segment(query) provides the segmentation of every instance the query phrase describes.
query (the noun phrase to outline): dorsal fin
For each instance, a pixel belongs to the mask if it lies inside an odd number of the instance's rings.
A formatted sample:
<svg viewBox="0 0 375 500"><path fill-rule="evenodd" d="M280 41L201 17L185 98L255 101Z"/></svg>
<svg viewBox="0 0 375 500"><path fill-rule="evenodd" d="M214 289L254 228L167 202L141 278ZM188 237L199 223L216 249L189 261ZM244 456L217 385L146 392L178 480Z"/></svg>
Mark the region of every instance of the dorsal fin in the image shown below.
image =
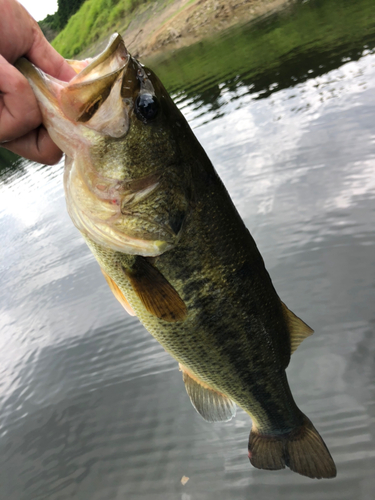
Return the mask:
<svg viewBox="0 0 375 500"><path fill-rule="evenodd" d="M295 351L302 341L307 337L313 334L314 330L313 330L290 310L288 308L283 302L281 302L286 319L289 327L290 337L291 351L291 355Z"/></svg>
<svg viewBox="0 0 375 500"><path fill-rule="evenodd" d="M122 268L129 280L135 292L149 313L165 321L172 322L178 321L184 319L187 313L186 305L180 297L178 293L158 269L157 269L144 257L137 256L130 268L123 264Z"/></svg>
<svg viewBox="0 0 375 500"><path fill-rule="evenodd" d="M186 367L180 364L179 366L182 372L186 390L194 407L201 416L208 422L223 421L229 421L236 415L236 406L234 402L225 395L213 389L208 385L202 381L195 375L190 372Z"/></svg>
<svg viewBox="0 0 375 500"><path fill-rule="evenodd" d="M116 298L124 308L127 312L128 314L132 316L136 316L136 314L123 294L117 285L108 275L101 267L101 270L111 290Z"/></svg>

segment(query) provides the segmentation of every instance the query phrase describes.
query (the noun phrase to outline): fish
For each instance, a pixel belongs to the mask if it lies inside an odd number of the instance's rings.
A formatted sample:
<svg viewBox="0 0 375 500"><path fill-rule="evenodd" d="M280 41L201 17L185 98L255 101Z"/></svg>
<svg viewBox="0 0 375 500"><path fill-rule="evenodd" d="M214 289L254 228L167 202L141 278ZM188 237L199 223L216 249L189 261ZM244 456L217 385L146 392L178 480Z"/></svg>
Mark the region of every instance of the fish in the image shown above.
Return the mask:
<svg viewBox="0 0 375 500"><path fill-rule="evenodd" d="M53 140L65 154L64 187L69 215L95 257L113 294L129 314L137 316L144 326L178 363L188 396L197 412L208 422L232 420L239 406L250 416L252 424L248 444L248 458L255 468L268 470L289 469L310 478L332 478L336 476L335 464L321 436L293 399L285 371L295 350L314 331L290 310L279 298L255 242L240 216L214 167L183 116L156 75L129 54L121 35L113 34L103 52L94 58L82 61L68 61L77 73L70 82L62 82L44 73L23 57L15 65L29 81L41 109L44 124Z"/></svg>

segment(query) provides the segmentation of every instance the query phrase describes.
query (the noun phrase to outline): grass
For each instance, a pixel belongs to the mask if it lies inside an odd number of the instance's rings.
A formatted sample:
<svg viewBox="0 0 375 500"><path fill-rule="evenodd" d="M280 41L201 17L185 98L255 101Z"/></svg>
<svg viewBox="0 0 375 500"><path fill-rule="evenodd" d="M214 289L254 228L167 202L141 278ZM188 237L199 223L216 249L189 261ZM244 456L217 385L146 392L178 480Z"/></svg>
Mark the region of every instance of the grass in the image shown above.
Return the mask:
<svg viewBox="0 0 375 500"><path fill-rule="evenodd" d="M126 29L136 12L145 7L155 3L155 0L86 0L78 11L70 19L67 25L57 36L51 44L66 58L73 58L87 47L103 37L107 37L121 27L121 30Z"/></svg>

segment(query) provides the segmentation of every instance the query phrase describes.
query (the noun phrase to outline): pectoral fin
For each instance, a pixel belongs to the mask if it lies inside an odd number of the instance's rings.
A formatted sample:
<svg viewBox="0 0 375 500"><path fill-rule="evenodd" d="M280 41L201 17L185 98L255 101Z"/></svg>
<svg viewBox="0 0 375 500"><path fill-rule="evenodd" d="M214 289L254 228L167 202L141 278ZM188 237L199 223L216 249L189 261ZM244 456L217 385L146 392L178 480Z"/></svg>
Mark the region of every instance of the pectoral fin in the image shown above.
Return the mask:
<svg viewBox="0 0 375 500"><path fill-rule="evenodd" d="M128 314L132 316L136 316L136 314L123 294L119 288L113 280L109 277L105 271L101 268L101 270L111 290L116 298L124 308L127 312Z"/></svg>
<svg viewBox="0 0 375 500"><path fill-rule="evenodd" d="M134 290L149 313L165 321L172 322L178 321L184 319L187 313L186 305L180 297L178 293L163 275L145 258L137 256L134 260L132 265L128 266L123 264L122 268L129 280Z"/></svg>
<svg viewBox="0 0 375 500"><path fill-rule="evenodd" d="M283 302L281 302L283 307L284 313L289 327L290 337L291 350L291 354L295 351L302 341L307 337L313 334L314 330L313 330L305 323L291 311L288 308Z"/></svg>
<svg viewBox="0 0 375 500"><path fill-rule="evenodd" d="M182 372L186 390L194 407L201 416L208 422L223 421L229 421L236 415L236 406L234 402L225 395L213 389L202 381L188 370L187 368L180 364L180 368Z"/></svg>

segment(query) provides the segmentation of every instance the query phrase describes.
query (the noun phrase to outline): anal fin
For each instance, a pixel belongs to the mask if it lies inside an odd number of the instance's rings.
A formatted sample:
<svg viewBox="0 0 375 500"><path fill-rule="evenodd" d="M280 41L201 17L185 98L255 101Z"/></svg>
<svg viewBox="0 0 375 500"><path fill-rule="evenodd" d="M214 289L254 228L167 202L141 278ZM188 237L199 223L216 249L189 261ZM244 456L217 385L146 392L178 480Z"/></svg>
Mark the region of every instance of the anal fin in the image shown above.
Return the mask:
<svg viewBox="0 0 375 500"><path fill-rule="evenodd" d="M202 381L188 370L187 368L180 364L180 368L182 372L186 390L194 407L199 414L208 422L223 421L229 421L236 415L236 406L234 402L225 395L213 389Z"/></svg>
<svg viewBox="0 0 375 500"><path fill-rule="evenodd" d="M132 316L136 316L136 314L123 294L117 285L108 275L101 267L101 270L111 290L116 298L124 308L128 314Z"/></svg>
<svg viewBox="0 0 375 500"><path fill-rule="evenodd" d="M289 309L283 302L281 302L283 309L289 328L290 335L291 355L297 348L305 338L313 334L314 330L312 329Z"/></svg>

